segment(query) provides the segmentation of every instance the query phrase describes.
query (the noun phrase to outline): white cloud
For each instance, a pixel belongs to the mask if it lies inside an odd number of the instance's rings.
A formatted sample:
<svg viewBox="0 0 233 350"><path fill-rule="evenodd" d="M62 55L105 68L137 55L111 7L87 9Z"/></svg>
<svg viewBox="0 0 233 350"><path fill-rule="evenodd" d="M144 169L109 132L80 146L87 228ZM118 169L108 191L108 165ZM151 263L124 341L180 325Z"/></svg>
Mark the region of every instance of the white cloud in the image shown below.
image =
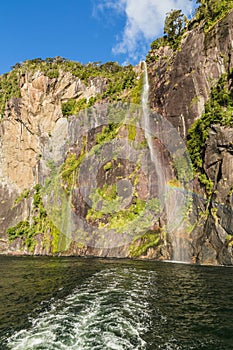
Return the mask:
<svg viewBox="0 0 233 350"><path fill-rule="evenodd" d="M172 9L181 9L184 14L189 15L194 6L193 1L187 0L98 0L98 8L104 11L105 9L112 10L112 16L117 13L124 14L126 17L126 22L123 31L120 35L120 39L113 48L113 52L116 54L125 54L128 59L135 61L142 58L145 54L148 48L148 44L154 39L163 33L164 20L167 12L168 12Z"/></svg>

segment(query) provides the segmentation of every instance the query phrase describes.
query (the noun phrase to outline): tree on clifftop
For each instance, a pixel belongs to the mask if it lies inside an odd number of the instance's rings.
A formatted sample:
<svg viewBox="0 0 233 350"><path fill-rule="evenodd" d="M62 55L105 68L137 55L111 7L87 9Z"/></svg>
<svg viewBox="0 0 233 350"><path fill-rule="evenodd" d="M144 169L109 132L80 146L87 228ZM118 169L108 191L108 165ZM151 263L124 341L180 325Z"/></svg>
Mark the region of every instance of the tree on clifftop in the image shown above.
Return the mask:
<svg viewBox="0 0 233 350"><path fill-rule="evenodd" d="M168 41L174 44L176 43L178 38L179 38L186 24L187 20L186 16L183 14L181 10L171 10L167 15L165 19L164 28L164 32L167 36Z"/></svg>
<svg viewBox="0 0 233 350"><path fill-rule="evenodd" d="M200 5L199 6L196 13L196 17L197 21L203 20L204 19L206 23L206 28L207 28L213 24L217 20L223 16L232 8L233 8L233 0L196 0L196 3Z"/></svg>

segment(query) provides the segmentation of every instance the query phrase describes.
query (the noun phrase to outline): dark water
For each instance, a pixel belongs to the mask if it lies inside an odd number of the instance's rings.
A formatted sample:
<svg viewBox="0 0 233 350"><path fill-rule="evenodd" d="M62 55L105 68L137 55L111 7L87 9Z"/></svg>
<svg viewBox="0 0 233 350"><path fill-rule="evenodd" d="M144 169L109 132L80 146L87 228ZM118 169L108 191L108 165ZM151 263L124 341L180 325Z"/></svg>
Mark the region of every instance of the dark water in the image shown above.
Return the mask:
<svg viewBox="0 0 233 350"><path fill-rule="evenodd" d="M77 258L30 258L0 257L0 349L55 349L95 350L114 349L146 349L150 350L163 349L176 350L202 349L215 350L233 349L233 269L221 267L202 267L178 264L121 260L85 259Z"/></svg>

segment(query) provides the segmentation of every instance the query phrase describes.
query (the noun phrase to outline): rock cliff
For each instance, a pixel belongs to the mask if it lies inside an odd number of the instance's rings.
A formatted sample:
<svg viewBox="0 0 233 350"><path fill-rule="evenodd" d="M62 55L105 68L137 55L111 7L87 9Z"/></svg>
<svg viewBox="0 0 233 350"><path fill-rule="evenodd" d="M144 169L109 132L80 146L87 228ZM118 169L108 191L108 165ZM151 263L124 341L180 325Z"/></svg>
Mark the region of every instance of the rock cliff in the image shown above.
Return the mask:
<svg viewBox="0 0 233 350"><path fill-rule="evenodd" d="M232 11L230 13L206 32L204 29L204 24L198 26L190 31L186 31L182 38L182 41L179 49L174 51L173 49L167 46L149 52L147 58L150 75L151 90L150 97L151 107L164 116L179 130L181 135L185 138L189 129L195 120L199 118L204 111L206 102L209 98L211 89L217 82L223 73L229 72L233 66L232 46L233 30L233 15Z"/></svg>
<svg viewBox="0 0 233 350"><path fill-rule="evenodd" d="M137 102L142 88L143 68L140 64L123 72L114 64L105 65L104 72L94 67L88 77L83 77L83 71L76 71L63 65L48 73L47 68L51 63L15 68L19 91L7 99L0 125L0 254L52 254L87 255L165 259L177 258L174 252L180 244L180 249L187 252L184 259L203 264L233 264L233 225L232 221L233 203L233 156L231 119L226 125L216 120L208 126L201 150L201 168L195 169L191 188L186 184L192 180L183 181L182 191L167 192L164 205L155 201L157 197L163 202L159 185L162 181L172 187L180 187L182 182L174 160L174 149L179 151L178 143L183 145L190 137L189 131L196 121L201 119L213 89L224 74L228 76L228 93L231 97L231 75L233 67L232 49L233 35L233 13L232 11L206 32L202 24L184 33L178 50L163 46L148 53L147 59L150 87L149 101L151 109L151 120L161 122L157 113L168 120L177 132L177 141L170 147L166 141L155 136L151 142L158 155L156 161L163 171L163 181L151 164L153 160L146 142L145 129L138 117L141 112L140 105L125 108L124 102ZM187 207L182 222L169 232L169 223L177 217L181 202ZM211 191L202 180L200 174L205 176L205 181L211 183ZM122 117L126 110L128 117L127 123ZM124 227L123 235L119 227Z"/></svg>
<svg viewBox="0 0 233 350"><path fill-rule="evenodd" d="M147 59L149 68L151 89L150 99L151 107L168 119L185 139L189 138L189 131L196 121L200 119L205 111L206 103L213 98L210 93L222 76L228 76L227 85L227 92L232 102L232 80L231 75L233 67L232 47L233 27L233 12L230 12L207 31L204 30L204 23L185 33L182 38L180 48L174 52L172 48L166 46L149 52ZM211 190L207 195L208 191L201 181L194 181L193 207L191 220L193 227L189 236L192 242L194 261L213 264L232 264L232 221L231 217L232 209L232 145L232 114L230 110L227 123L222 121L226 116L220 118L217 109L212 108L206 118L212 121L205 124L199 124L200 128L195 129L197 139L199 131L205 140L199 151L201 155L200 160L202 165L195 170L197 179L200 174L205 175L205 182L211 183ZM227 115L228 101L222 109L222 114ZM217 93L223 92L223 86L219 86ZM196 146L190 142L190 152Z"/></svg>

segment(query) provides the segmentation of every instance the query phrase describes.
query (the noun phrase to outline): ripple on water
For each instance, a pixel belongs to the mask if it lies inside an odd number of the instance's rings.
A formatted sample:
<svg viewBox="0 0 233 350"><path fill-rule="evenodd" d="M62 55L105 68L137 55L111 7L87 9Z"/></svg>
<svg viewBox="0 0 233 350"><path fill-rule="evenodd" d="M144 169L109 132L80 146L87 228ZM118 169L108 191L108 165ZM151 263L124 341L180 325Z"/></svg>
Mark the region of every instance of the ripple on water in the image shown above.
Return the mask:
<svg viewBox="0 0 233 350"><path fill-rule="evenodd" d="M142 285L147 285L152 283L151 274L156 273L149 271L140 276L133 268L120 268L97 273L87 280L88 281L63 300L52 304L50 310L38 315L38 317L31 320L31 327L13 334L8 341L8 347L15 350L44 349L48 350L55 349L67 350L65 349L101 350L146 349L146 343L143 339L143 335L149 330L151 320L149 311L148 296L149 288L142 289Z"/></svg>
<svg viewBox="0 0 233 350"><path fill-rule="evenodd" d="M67 281L68 286L72 285L72 291L69 295L64 294L59 298L50 299L50 304L46 311L41 312L36 316L31 317L30 322L24 322L26 328L16 332L8 339L6 346L0 349L27 350L126 350L232 350L233 335L231 331L232 321L233 299L232 285L233 281L233 270L221 268L198 267L189 265L171 264L148 262L111 262L107 260L90 276L89 260L86 268L81 267L75 279L74 268ZM80 270L87 277L80 280ZM62 286L67 290L65 282ZM69 284L71 278L74 284Z"/></svg>

